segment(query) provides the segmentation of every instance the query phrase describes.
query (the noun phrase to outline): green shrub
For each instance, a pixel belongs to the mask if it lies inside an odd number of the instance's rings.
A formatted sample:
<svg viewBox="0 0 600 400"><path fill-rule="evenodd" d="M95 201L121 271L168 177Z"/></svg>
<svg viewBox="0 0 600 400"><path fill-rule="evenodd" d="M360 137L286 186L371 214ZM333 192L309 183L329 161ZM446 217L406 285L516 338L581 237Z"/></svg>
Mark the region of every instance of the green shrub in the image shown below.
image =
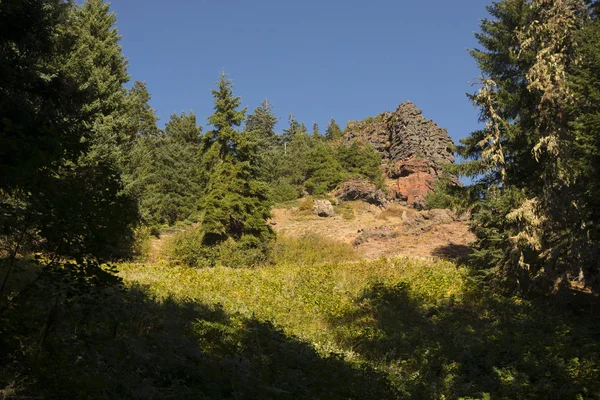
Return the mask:
<svg viewBox="0 0 600 400"><path fill-rule="evenodd" d="M134 240L132 244L132 251L133 259L140 260L146 260L149 254L150 248L150 236L154 234L151 228L144 226L139 226L134 232Z"/></svg>
<svg viewBox="0 0 600 400"><path fill-rule="evenodd" d="M218 258L216 261L217 264L225 267L235 268L256 266L267 261L269 249L255 237L247 235L241 238L238 242L230 238L218 245Z"/></svg>
<svg viewBox="0 0 600 400"><path fill-rule="evenodd" d="M255 237L250 235L245 235L238 241L230 238L216 245L210 246L203 244L203 233L198 229L183 231L175 235L168 245L168 252L173 260L177 263L195 268L212 267L217 265L234 268L255 266L266 261L269 253L269 244L265 244Z"/></svg>
<svg viewBox="0 0 600 400"><path fill-rule="evenodd" d="M314 265L328 263L335 263L358 260L359 256L356 250L349 244L323 237L313 233L308 233L298 238L279 236L276 241L274 247L271 257L271 263L278 265Z"/></svg>
<svg viewBox="0 0 600 400"><path fill-rule="evenodd" d="M308 197L304 198L299 201L298 210L301 211L308 211L312 210L313 206L313 198L311 197Z"/></svg>
<svg viewBox="0 0 600 400"><path fill-rule="evenodd" d="M449 209L461 212L466 210L467 202L463 188L449 184L443 180L438 180L435 185L434 190L428 193L425 199L427 209Z"/></svg>
<svg viewBox="0 0 600 400"><path fill-rule="evenodd" d="M384 179L381 167L381 154L369 143L365 144L358 142L354 142L349 145L342 145L336 149L337 152L336 157L346 176L345 179L350 179L355 178L366 179L375 184L378 189L384 188Z"/></svg>
<svg viewBox="0 0 600 400"><path fill-rule="evenodd" d="M345 219L350 220L355 218L355 215L354 210L350 204L345 204L342 206L338 207L338 211L342 216Z"/></svg>
<svg viewBox="0 0 600 400"><path fill-rule="evenodd" d="M207 260L211 255L207 254L208 250L202 243L203 236L200 230L195 229L193 230L188 230L177 233L170 241L167 246L167 251L173 260L178 263L192 267L197 267L206 266Z"/></svg>
<svg viewBox="0 0 600 400"><path fill-rule="evenodd" d="M297 199L299 196L298 189L296 186L289 183L279 182L271 188L270 199L275 203L280 203Z"/></svg>

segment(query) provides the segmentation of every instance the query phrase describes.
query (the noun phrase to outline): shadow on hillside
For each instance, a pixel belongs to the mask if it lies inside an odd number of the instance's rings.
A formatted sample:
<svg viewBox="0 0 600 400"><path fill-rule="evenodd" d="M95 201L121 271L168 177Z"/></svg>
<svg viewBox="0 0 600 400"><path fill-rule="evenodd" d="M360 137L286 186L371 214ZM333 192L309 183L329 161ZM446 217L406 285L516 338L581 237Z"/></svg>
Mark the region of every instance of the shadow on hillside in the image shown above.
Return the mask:
<svg viewBox="0 0 600 400"><path fill-rule="evenodd" d="M4 336L0 341L0 398L21 398L29 396L51 399L77 398L82 399L110 398L117 399L384 399L397 397L395 392L381 375L371 369L352 366L340 357L322 357L309 345L285 334L269 323L236 315L228 315L222 309L192 302L178 302L173 299L159 300L151 296L147 288L136 287L121 291L110 291L92 303L64 304L44 340L40 340L47 313L47 298L39 291L26 302L0 317L0 330Z"/></svg>
<svg viewBox="0 0 600 400"><path fill-rule="evenodd" d="M491 398L554 399L600 398L597 385L600 365L600 322L596 315L566 299L555 299L552 304L522 302L479 294L466 302L468 306L457 305L450 299L446 303L423 307L423 302L413 298L407 285L392 287L374 285L357 300L360 304L360 311L331 321L339 346L350 346L365 359L396 365L398 374L393 378L407 397L424 399L437 398L481 397L485 393L491 394ZM588 304L591 299L587 298L581 304Z"/></svg>
<svg viewBox="0 0 600 400"><path fill-rule="evenodd" d="M450 243L450 244L443 246L438 247L433 250L432 255L445 259L460 261L465 261L470 254L471 254L473 250L470 246L459 244Z"/></svg>

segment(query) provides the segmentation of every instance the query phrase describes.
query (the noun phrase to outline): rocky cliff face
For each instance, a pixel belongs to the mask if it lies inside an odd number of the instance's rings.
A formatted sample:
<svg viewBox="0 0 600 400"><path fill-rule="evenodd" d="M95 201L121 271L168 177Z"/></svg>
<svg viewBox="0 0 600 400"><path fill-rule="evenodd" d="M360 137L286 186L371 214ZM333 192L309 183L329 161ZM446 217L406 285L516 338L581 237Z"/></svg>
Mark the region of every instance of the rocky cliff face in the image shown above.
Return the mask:
<svg viewBox="0 0 600 400"><path fill-rule="evenodd" d="M395 112L384 112L373 118L369 118L363 121L353 121L348 124L344 138L347 143L357 140L369 142L382 154L384 160L399 161L404 161L415 157L422 158L432 161L436 164L454 163L454 154L450 149L453 143L446 129L439 127L434 121L423 118L422 111L409 101L400 105Z"/></svg>
<svg viewBox="0 0 600 400"><path fill-rule="evenodd" d="M345 142L359 141L371 143L382 155L384 169L388 177L388 186L390 195L396 200L418 208L424 205L425 197L434 187L435 181L442 175L442 165L455 162L454 154L451 149L454 143L444 128L440 127L434 122L423 117L422 112L411 102L404 102L393 112L384 112L373 118L348 123L344 137Z"/></svg>

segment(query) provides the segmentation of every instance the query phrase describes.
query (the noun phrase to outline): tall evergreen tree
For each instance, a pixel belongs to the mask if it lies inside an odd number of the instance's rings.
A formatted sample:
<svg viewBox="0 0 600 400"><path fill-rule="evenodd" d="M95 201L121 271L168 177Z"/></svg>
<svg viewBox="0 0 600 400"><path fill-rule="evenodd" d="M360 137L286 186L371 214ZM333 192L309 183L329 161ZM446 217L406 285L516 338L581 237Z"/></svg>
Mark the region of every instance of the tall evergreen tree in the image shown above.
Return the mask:
<svg viewBox="0 0 600 400"><path fill-rule="evenodd" d="M578 44L576 56L579 61L572 70L570 81L575 99L567 111L575 116L571 126L574 132L574 139L572 143L572 155L568 167L572 174L574 191L578 195L577 202L581 217L573 223L580 223L581 231L579 231L581 263L584 274L588 281L596 279L595 289L599 290L598 276L600 275L600 195L600 179L600 122L600 22L594 14L595 20L583 29L577 39Z"/></svg>
<svg viewBox="0 0 600 400"><path fill-rule="evenodd" d="M212 91L214 99L214 113L208 119L213 128L204 137L205 151L202 164L206 172L204 194L200 202L202 239L203 244L207 246L215 246L229 239L239 242L243 247L259 248L274 235L265 222L270 215L270 206L267 196L268 191L265 184L257 180L256 152L257 142L253 132L241 132L237 129L243 122L246 109L237 110L241 103L240 98L233 95L231 81L222 73L217 89Z"/></svg>
<svg viewBox="0 0 600 400"><path fill-rule="evenodd" d="M284 143L290 143L298 133L302 132L302 126L295 118L291 113L288 118L288 128L283 130L283 134L282 136Z"/></svg>
<svg viewBox="0 0 600 400"><path fill-rule="evenodd" d="M197 126L195 115L191 111L190 114L172 115L170 120L165 124L165 132L158 136L142 136L137 139L128 156L129 162L133 170L133 178L132 191L139 200L141 217L144 223L151 225L171 224L194 217L197 211L197 201L201 193L201 176L200 171L201 149L201 127Z"/></svg>
<svg viewBox="0 0 600 400"><path fill-rule="evenodd" d="M343 133L341 129L333 117L328 124L325 134L325 138L330 141L333 140L339 139L343 137Z"/></svg>
<svg viewBox="0 0 600 400"><path fill-rule="evenodd" d="M5 243L19 243L12 254L24 243L13 238L27 239L35 250L44 250L56 257L93 257L105 259L117 256L131 237L131 226L136 214L131 200L122 194L122 184L119 176L109 163L99 162L93 165L79 165L80 159L90 156L92 133L96 115L91 104L100 96L101 88L85 84L82 72L73 68L79 32L73 29L72 20L67 12L70 5L59 1L0 2L2 54L0 65L1 76L0 91L9 97L2 96L0 103L1 160L3 181L1 189L2 225L8 228ZM13 153L6 156L4 149Z"/></svg>
<svg viewBox="0 0 600 400"><path fill-rule="evenodd" d="M160 135L157 125L158 118L155 111L149 104L151 97L144 82L136 81L127 94L126 105L126 116L128 120L130 135L129 141L133 141L139 137L147 137Z"/></svg>
<svg viewBox="0 0 600 400"><path fill-rule="evenodd" d="M71 51L70 44L74 38L69 31L61 28L68 22L67 4L51 0L42 1L0 2L0 94L0 190L12 190L19 188L26 192L35 189L37 180L53 174L56 169L66 161L73 162L87 146L80 140L85 133L85 123L89 114L82 110L81 104L87 98L73 77L64 73L64 64L70 57Z"/></svg>
<svg viewBox="0 0 600 400"><path fill-rule="evenodd" d="M127 93L124 84L130 80L127 71L127 63L119 43L121 38L116 27L116 15L110 11L110 6L102 0L88 0L81 6L74 6L70 26L69 26L76 38L74 49L66 67L71 75L79 82L81 89L94 93L85 106L85 110L95 116L90 128L91 135L90 139L95 148L91 156L101 159L113 159L117 162L122 162L123 156L121 146L131 139L127 133L126 98Z"/></svg>
<svg viewBox="0 0 600 400"><path fill-rule="evenodd" d="M580 239L586 237L581 211L584 206L580 201L571 164L573 158L574 130L570 128L574 115L567 112L574 99L573 91L568 86L568 73L576 64L576 37L588 19L588 11L582 0L541 1L504 0L487 7L494 19L483 21L477 38L484 49L471 51L482 72L481 89L470 98L481 109L481 119L487 125L464 140L458 152L471 161L462 166L463 173L473 176L477 182L474 187L476 203L473 211L474 227L480 250L475 253L476 259L489 266L506 282L523 292L566 280L569 274L576 275L589 273L589 267L578 270L588 248Z"/></svg>
<svg viewBox="0 0 600 400"><path fill-rule="evenodd" d="M254 112L248 115L245 126L245 132L254 132L259 142L259 149L265 150L273 146L278 142L275 130L275 126L278 121L277 117L273 114L272 106L266 98L254 111Z"/></svg>
<svg viewBox="0 0 600 400"><path fill-rule="evenodd" d="M312 135L317 138L320 138L321 136L321 135L319 131L319 127L318 123L314 122L313 124L313 128Z"/></svg>

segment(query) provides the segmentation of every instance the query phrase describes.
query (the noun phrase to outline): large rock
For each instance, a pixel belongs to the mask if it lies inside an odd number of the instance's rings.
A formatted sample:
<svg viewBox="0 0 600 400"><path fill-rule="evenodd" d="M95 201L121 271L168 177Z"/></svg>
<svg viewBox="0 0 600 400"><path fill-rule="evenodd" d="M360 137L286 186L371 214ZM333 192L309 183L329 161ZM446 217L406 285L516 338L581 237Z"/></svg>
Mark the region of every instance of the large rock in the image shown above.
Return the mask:
<svg viewBox="0 0 600 400"><path fill-rule="evenodd" d="M327 200L314 200L313 205L313 212L320 217L331 217L335 215L331 202Z"/></svg>
<svg viewBox="0 0 600 400"><path fill-rule="evenodd" d="M425 200L428 193L434 190L435 182L438 177L438 173L435 164L429 160L418 158L413 158L406 161L400 161L387 170L387 176L392 179L387 180L388 192L392 198L414 208L420 209L425 206Z"/></svg>
<svg viewBox="0 0 600 400"><path fill-rule="evenodd" d="M394 162L407 160L415 157L427 159L439 165L454 162L455 158L452 150L453 142L446 129L439 127L434 121L423 118L422 111L411 102L407 101L399 106L395 112L384 112L373 118L368 118L362 121L355 121L348 123L344 137L345 142L361 141L371 143L382 155L384 161L390 160Z"/></svg>
<svg viewBox="0 0 600 400"><path fill-rule="evenodd" d="M429 231L435 226L452 223L456 219L451 211L443 209L434 209L426 211L417 212L403 219L402 229L404 234L417 234Z"/></svg>
<svg viewBox="0 0 600 400"><path fill-rule="evenodd" d="M423 208L426 195L434 189L436 180L444 174L443 165L454 162L454 155L452 151L453 142L445 129L440 127L434 122L424 118L421 111L412 102L407 102L400 105L394 113L385 112L374 118L368 118L362 121L352 122L348 124L344 138L346 142L358 141L371 143L382 155L383 167L388 179L387 183L389 196L392 199L416 208ZM451 181L458 182L454 177L449 177Z"/></svg>
<svg viewBox="0 0 600 400"><path fill-rule="evenodd" d="M339 200L344 201L349 201L360 200L379 206L385 206L388 202L385 193L377 188L374 184L364 180L359 179L355 179L346 182L338 189L334 192L334 196Z"/></svg>

